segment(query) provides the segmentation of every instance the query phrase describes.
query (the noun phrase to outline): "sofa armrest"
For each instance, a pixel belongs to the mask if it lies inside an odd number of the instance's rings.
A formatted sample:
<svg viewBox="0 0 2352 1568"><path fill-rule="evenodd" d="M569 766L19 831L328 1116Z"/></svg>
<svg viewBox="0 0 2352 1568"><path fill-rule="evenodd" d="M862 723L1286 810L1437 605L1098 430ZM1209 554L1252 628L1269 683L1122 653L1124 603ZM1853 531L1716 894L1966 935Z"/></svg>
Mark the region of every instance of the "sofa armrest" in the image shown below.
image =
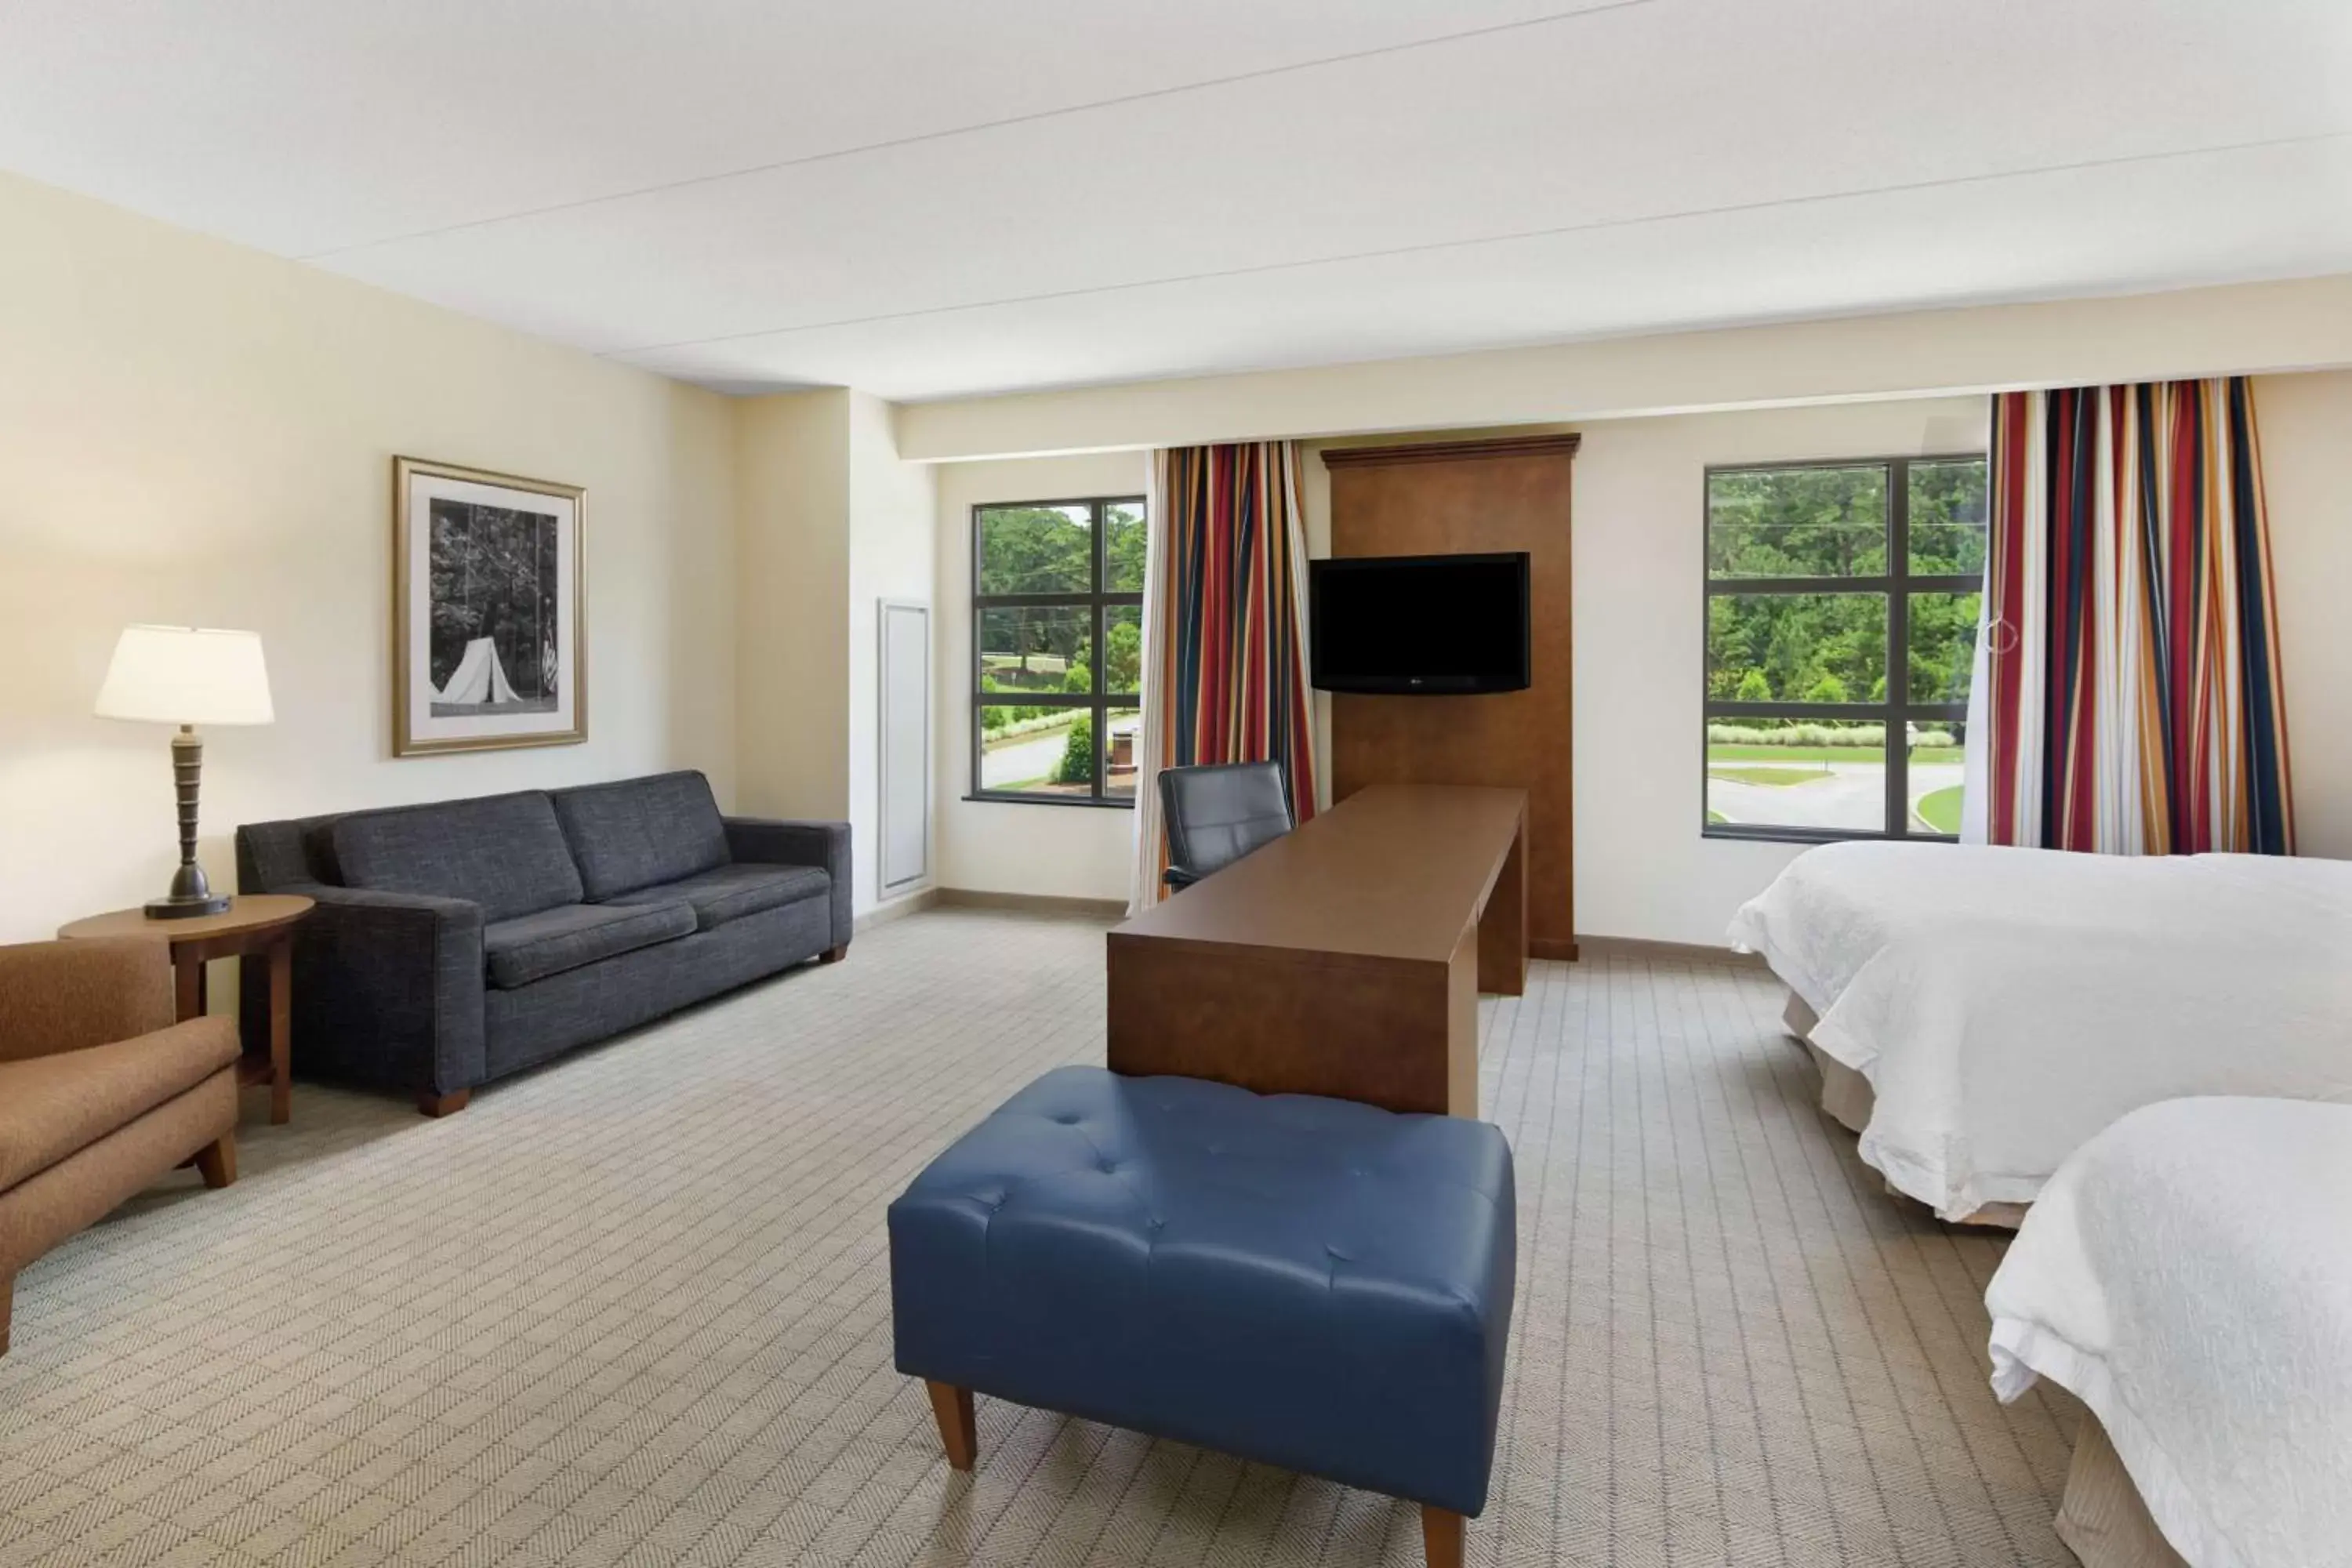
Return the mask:
<svg viewBox="0 0 2352 1568"><path fill-rule="evenodd" d="M23 1059L131 1038L171 1026L175 1018L171 962L163 944L134 938L44 942L0 947L0 1060Z"/></svg>
<svg viewBox="0 0 2352 1568"><path fill-rule="evenodd" d="M312 898L317 907L295 927L292 983L293 1050L296 1065L339 1079L404 1092L447 1094L485 1082L483 917L479 906L468 900L304 883L277 889ZM248 984L243 988L250 1037L266 1037L267 987Z"/></svg>
<svg viewBox="0 0 2352 1568"><path fill-rule="evenodd" d="M831 919L834 947L846 946L853 933L853 869L850 824L835 821L801 821L730 816L723 819L730 856L738 862L808 866L825 870L831 881Z"/></svg>

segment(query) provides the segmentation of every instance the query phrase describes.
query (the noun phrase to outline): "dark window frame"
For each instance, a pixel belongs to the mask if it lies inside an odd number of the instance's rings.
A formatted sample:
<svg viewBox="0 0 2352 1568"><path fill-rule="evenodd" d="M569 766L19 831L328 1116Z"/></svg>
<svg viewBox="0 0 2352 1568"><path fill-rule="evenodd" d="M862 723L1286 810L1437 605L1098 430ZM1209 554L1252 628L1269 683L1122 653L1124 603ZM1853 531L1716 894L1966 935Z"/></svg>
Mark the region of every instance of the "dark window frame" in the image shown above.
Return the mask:
<svg viewBox="0 0 2352 1568"><path fill-rule="evenodd" d="M1982 593L1985 574L1913 574L1910 570L1909 531L1910 469L1916 465L1990 461L1984 452L1958 451L1904 457L1868 457L1707 465L1704 471L1701 505L1702 611L1700 630L1702 685L1700 816L1702 837L1715 839L1816 844L1851 840L1956 842L1956 836L1914 827L1908 805L1908 747L1902 743L1910 723L1965 723L1968 702L1921 703L1909 700L1909 609L1911 595L1921 593ZM1843 704L1717 700L1704 695L1711 652L1712 600L1720 595L1877 595L1886 601L1886 700ZM1710 822L1707 816L1707 728L1714 722L1757 719L1878 721L1882 724L1885 787L1881 829L1843 829ZM1886 470L1886 574L1864 577L1716 578L1709 561L1713 484L1719 474L1874 468Z"/></svg>
<svg viewBox="0 0 2352 1568"><path fill-rule="evenodd" d="M970 510L971 618L969 704L971 726L968 801L1132 810L1134 795L1105 794L1109 710L1141 708L1139 670L1139 690L1117 693L1105 689L1108 669L1107 610L1126 605L1142 609L1142 591L1108 591L1106 586L1107 508L1130 506L1144 513L1147 544L1151 522L1144 496L1124 494L974 503ZM1065 707L1088 711L1095 739L1092 791L1085 795L986 789L982 784L985 732L981 710L1016 701L1010 693L982 691L985 613L997 608L1082 607L1089 611L1096 689L1091 694L1020 693L1018 706ZM1014 509L1054 509L1089 507L1091 589L1084 593L982 594L982 513Z"/></svg>

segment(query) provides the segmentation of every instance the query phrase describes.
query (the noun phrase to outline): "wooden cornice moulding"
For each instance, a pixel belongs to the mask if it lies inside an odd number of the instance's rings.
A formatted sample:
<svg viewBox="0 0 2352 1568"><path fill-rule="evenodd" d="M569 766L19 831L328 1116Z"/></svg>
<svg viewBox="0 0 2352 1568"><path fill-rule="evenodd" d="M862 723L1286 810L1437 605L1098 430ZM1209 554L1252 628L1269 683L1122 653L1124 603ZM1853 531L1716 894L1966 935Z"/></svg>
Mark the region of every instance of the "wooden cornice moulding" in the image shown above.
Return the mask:
<svg viewBox="0 0 2352 1568"><path fill-rule="evenodd" d="M1580 434L1564 433L1467 440L1417 443L1392 446L1327 447L1319 453L1327 468L1543 456L1573 457L1580 446Z"/></svg>

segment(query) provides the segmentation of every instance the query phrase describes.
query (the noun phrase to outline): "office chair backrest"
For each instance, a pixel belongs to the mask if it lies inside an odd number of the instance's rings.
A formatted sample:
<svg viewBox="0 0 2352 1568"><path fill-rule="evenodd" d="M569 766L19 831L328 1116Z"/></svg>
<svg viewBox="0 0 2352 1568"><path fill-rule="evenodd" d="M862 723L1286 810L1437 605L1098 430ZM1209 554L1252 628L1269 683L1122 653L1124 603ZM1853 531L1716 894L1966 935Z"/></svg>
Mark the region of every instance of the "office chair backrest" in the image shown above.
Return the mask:
<svg viewBox="0 0 2352 1568"><path fill-rule="evenodd" d="M1208 875L1290 831L1293 824L1280 764L1272 762L1162 769L1158 776L1171 860L1169 880L1180 886Z"/></svg>

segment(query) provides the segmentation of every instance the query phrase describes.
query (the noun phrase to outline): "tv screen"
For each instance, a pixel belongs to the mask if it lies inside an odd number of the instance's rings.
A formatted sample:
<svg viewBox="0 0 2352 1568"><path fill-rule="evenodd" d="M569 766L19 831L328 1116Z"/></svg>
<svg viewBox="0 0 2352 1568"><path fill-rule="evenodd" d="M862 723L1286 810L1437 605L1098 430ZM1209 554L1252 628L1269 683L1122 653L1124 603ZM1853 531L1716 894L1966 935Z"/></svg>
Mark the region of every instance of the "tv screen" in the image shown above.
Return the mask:
<svg viewBox="0 0 2352 1568"><path fill-rule="evenodd" d="M1321 689L1349 692L1442 695L1519 690L1530 685L1528 556L1522 553L1338 558L1309 563L1311 681Z"/></svg>

